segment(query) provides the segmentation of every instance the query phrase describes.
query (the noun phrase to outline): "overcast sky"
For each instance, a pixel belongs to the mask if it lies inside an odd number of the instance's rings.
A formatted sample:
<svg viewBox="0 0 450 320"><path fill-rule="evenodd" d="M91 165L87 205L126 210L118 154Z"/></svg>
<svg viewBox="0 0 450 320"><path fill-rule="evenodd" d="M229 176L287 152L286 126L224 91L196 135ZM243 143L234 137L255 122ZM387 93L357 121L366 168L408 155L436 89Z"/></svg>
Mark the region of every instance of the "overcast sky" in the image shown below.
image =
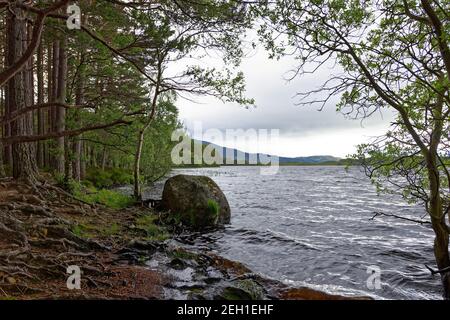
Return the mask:
<svg viewBox="0 0 450 320"><path fill-rule="evenodd" d="M279 129L280 133L279 138L275 141L252 141L248 142L232 140L226 141L216 140L212 142L250 152L260 152L283 156L291 156L330 155L343 157L354 152L357 144L365 142L371 137L383 134L394 117L389 113L376 114L363 122L346 118L340 113L336 112L335 103L337 98L322 111L318 111L318 106L297 106L298 98L294 97L295 93L316 88L337 71L329 67L324 68L315 74L299 78L289 82L285 79L294 65L293 59L287 58L278 61L269 59L264 49L260 48L249 54L248 58L244 59L240 69L245 73L247 88L247 96L255 99L256 107L250 109L231 103L225 103L210 97L195 97L195 103L181 98L177 103L180 113L180 117L187 129L192 133L195 123L201 122L203 130L214 128L222 130L225 136L225 129ZM214 58L210 61L204 60L205 64L214 65ZM203 138L197 135L197 139Z"/></svg>

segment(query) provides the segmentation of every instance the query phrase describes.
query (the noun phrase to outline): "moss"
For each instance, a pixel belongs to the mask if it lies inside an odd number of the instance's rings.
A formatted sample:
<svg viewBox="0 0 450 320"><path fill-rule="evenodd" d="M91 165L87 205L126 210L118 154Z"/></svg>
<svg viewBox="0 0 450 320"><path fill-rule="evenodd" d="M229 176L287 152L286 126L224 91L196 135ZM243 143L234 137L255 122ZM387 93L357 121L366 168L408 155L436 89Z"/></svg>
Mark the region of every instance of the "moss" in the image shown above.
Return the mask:
<svg viewBox="0 0 450 320"><path fill-rule="evenodd" d="M102 235L107 236L117 235L121 230L120 226L116 223L114 223L110 226L105 228L101 231Z"/></svg>
<svg viewBox="0 0 450 320"><path fill-rule="evenodd" d="M198 257L198 255L194 253L187 251L181 248L178 248L170 252L170 255L174 258L182 259L187 260L196 260Z"/></svg>
<svg viewBox="0 0 450 320"><path fill-rule="evenodd" d="M264 297L264 289L256 282L249 279L245 279L247 280L242 280L238 281L235 285L224 288L221 294L221 298L225 300L262 300Z"/></svg>
<svg viewBox="0 0 450 320"><path fill-rule="evenodd" d="M221 299L226 300L251 300L251 299L250 295L241 289L233 287L226 287L223 291L220 296Z"/></svg>
<svg viewBox="0 0 450 320"><path fill-rule="evenodd" d="M194 226L196 226L198 222L197 222L198 220L196 211L194 209L190 209L188 212L189 222L190 226L196 227Z"/></svg>
<svg viewBox="0 0 450 320"><path fill-rule="evenodd" d="M136 224L137 228L146 231L146 239L149 240L163 241L169 238L170 236L167 230L162 226L156 224L157 217L150 215L142 215L136 219Z"/></svg>
<svg viewBox="0 0 450 320"><path fill-rule="evenodd" d="M90 238L94 237L95 233L97 233L98 229L94 226L87 225L83 224L76 224L78 225L74 225L71 230L72 232L73 233L79 237L84 238Z"/></svg>

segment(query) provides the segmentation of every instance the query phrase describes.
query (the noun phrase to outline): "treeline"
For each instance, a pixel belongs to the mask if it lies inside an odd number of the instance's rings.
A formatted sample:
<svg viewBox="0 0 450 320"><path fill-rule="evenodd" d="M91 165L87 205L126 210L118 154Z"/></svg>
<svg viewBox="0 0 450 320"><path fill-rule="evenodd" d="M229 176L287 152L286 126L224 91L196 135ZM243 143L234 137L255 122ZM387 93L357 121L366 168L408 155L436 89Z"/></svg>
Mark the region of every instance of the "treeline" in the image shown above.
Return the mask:
<svg viewBox="0 0 450 320"><path fill-rule="evenodd" d="M143 180L155 180L170 169L171 132L180 127L175 104L180 96L191 98L195 95L213 95L225 100L246 104L253 103L242 95L244 87L242 75L232 70L240 61L242 54L240 36L250 23L243 4L218 1L144 1L133 2L109 0L83 0L75 3L80 9L80 29L69 29L66 21L77 22L78 17L68 15L69 0L44 1L0 0L0 50L3 67L0 76L1 140L0 174L36 184L41 181L41 171L49 171L65 184L85 179L87 168L122 168L133 172L135 197L140 198L140 185ZM227 68L219 70L202 67L200 58L212 53L220 56Z"/></svg>

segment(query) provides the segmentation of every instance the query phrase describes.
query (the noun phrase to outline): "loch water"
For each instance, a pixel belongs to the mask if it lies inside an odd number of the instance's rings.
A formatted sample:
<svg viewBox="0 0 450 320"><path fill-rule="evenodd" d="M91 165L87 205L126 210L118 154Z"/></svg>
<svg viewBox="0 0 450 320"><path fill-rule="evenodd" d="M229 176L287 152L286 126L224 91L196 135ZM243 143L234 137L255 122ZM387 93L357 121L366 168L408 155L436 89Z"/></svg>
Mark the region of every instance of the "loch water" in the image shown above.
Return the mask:
<svg viewBox="0 0 450 320"><path fill-rule="evenodd" d="M230 259L238 261L264 276L279 280L294 286L306 286L333 293L351 295L368 295L378 299L441 299L440 280L425 268L425 264L434 265L433 252L433 233L429 226L389 217L381 217L371 220L374 212L379 211L419 219L424 216L424 208L406 203L400 196L384 194L379 195L369 180L358 167L347 168L339 166L282 166L276 175L260 175L260 168L253 166L227 166L216 168L176 169L170 175L181 174L207 175L212 178L224 192L230 204L232 215L232 223L221 230L199 235L188 245L199 250L209 250ZM148 190L147 197L160 198L164 179ZM370 277L379 271L380 286Z"/></svg>

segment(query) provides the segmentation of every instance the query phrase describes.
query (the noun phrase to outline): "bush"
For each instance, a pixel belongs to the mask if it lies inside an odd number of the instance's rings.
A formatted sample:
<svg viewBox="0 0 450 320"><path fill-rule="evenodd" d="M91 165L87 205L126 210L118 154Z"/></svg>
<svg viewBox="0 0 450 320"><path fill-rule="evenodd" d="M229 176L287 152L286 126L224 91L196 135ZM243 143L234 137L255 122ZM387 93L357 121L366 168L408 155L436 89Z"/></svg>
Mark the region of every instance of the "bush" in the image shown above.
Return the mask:
<svg viewBox="0 0 450 320"><path fill-rule="evenodd" d="M95 187L100 188L107 188L111 187L115 185L120 185L129 184L133 182L133 177L130 171L123 169L119 168L115 168L107 169L103 170L99 168L89 168L86 173L86 180L92 183Z"/></svg>
<svg viewBox="0 0 450 320"><path fill-rule="evenodd" d="M116 209L121 209L129 206L134 203L134 199L131 197L120 193L115 191L104 189L102 189L96 192L88 194L81 194L80 198L85 201L89 203L95 203L102 204L108 207Z"/></svg>
<svg viewBox="0 0 450 320"><path fill-rule="evenodd" d="M117 209L121 209L129 206L134 204L135 200L130 196L128 196L116 191L105 189L101 189L99 190L90 184L72 182L73 187L72 190L72 194L77 198L88 203L94 204L95 203L104 205L111 208Z"/></svg>

